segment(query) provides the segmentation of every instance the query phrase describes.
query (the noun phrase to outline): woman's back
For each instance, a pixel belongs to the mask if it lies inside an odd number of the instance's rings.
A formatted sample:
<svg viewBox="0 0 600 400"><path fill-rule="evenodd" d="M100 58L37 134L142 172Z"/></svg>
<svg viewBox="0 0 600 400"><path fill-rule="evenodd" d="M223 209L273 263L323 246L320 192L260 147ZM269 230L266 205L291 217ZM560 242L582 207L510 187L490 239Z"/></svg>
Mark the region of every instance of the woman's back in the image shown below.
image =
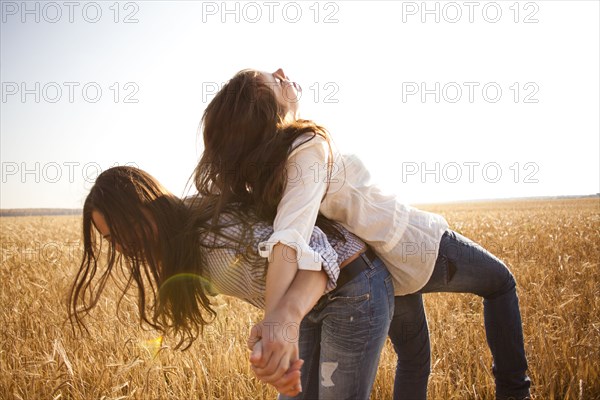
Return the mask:
<svg viewBox="0 0 600 400"><path fill-rule="evenodd" d="M254 221L254 217L248 216L254 222L250 223L242 220L243 214L223 212L219 217L218 223L219 229L214 231L202 230L199 239L199 245L205 249L205 263L203 269L205 276L210 282L212 287L222 294L233 296L244 300L260 308L264 308L264 297L266 285L266 276L267 260L260 256L257 248L273 234L273 226L263 221ZM339 272L339 265L345 260L364 248L365 244L356 236L341 226L337 227L344 238L338 238L333 235L327 236L322 230L315 226L310 239L309 246L319 255L324 270L328 276L327 292L335 288ZM243 243L239 242L243 238Z"/></svg>

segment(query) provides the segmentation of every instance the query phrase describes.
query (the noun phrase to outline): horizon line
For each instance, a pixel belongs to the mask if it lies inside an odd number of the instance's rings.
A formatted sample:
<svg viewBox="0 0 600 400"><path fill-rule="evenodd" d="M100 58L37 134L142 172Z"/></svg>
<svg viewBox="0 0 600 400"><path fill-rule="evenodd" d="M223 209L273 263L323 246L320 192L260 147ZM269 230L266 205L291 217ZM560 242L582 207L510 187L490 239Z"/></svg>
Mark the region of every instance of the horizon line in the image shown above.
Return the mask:
<svg viewBox="0 0 600 400"><path fill-rule="evenodd" d="M44 216L75 215L81 213L83 209L79 208L42 207L31 207L27 208L0 208L0 217L23 216ZM516 197L502 198L467 199L438 202L414 203L416 205L429 205L458 204L463 203L507 201L534 200L556 200L567 199L590 198L600 198L600 192L595 194L577 195L565 195L543 196Z"/></svg>

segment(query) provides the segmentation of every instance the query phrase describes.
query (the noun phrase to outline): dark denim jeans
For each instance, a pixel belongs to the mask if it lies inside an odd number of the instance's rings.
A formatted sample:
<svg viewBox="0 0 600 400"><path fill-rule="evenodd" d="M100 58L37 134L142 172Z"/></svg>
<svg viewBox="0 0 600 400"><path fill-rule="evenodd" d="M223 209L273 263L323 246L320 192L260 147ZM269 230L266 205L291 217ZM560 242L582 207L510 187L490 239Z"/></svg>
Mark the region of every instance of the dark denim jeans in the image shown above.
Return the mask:
<svg viewBox="0 0 600 400"><path fill-rule="evenodd" d="M365 256L365 260L370 267L341 287L323 296L312 310L306 315L301 324L299 342L300 358L305 361L301 371L302 392L293 399L348 400L368 399L375 379L380 354L386 339L393 314L394 300L394 291L391 276L382 261L377 258L371 262ZM279 399L289 399L285 395Z"/></svg>
<svg viewBox="0 0 600 400"><path fill-rule="evenodd" d="M439 253L432 276L426 285L418 293L395 297L395 310L389 334L398 358L394 387L394 400L418 400L427 398L427 386L430 369L430 346L427 322L422 300L422 293L445 292L473 293L483 298L486 336L493 358L492 370L495 377L497 399L513 398L520 399L529 395L530 381L526 373L527 365L523 342L522 325L514 277L504 263L475 243L455 232L449 230L444 233L440 245Z"/></svg>

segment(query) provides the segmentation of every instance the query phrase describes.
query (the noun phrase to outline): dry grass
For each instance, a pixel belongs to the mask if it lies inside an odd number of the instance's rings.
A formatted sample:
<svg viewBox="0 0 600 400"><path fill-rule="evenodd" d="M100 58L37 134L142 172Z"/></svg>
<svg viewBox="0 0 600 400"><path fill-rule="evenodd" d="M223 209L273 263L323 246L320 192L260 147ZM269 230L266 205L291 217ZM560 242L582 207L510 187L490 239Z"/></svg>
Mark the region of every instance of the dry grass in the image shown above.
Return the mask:
<svg viewBox="0 0 600 400"><path fill-rule="evenodd" d="M226 399L274 399L275 392L257 382L249 371L244 343L251 322L259 319L261 313L236 299L219 298L219 318L187 352L172 351L173 341L166 338L158 354L153 356L156 344L146 343L157 334L139 328L132 302L126 300L121 323L115 315L117 292L112 286L89 320L90 336L74 336L66 323L65 296L79 258L80 217L0 217L2 252L0 271L0 399L182 399L187 398ZM428 206L423 208L443 214L454 229L479 242L505 261L517 277L531 375L537 399L600 399L600 278L600 204L598 199L504 202ZM490 372L491 358L485 342L480 299L470 295L432 294L425 296L432 341L432 374L429 387L430 399L493 399L493 379ZM384 351L372 397L377 400L391 398L395 357L388 342Z"/></svg>

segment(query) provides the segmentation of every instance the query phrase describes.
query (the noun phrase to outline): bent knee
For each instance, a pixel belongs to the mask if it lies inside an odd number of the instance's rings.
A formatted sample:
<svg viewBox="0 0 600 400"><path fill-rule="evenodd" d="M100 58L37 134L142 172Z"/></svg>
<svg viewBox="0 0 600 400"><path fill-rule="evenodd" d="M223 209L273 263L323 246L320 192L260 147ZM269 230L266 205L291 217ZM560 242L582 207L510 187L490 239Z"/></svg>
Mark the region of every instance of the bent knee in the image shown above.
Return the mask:
<svg viewBox="0 0 600 400"><path fill-rule="evenodd" d="M482 296L487 299L493 299L501 296L507 293L511 292L516 291L516 280L513 274L508 268L502 261L498 260L498 262L501 266L499 266L499 273L495 279L495 284L492 291L491 289L486 295Z"/></svg>

